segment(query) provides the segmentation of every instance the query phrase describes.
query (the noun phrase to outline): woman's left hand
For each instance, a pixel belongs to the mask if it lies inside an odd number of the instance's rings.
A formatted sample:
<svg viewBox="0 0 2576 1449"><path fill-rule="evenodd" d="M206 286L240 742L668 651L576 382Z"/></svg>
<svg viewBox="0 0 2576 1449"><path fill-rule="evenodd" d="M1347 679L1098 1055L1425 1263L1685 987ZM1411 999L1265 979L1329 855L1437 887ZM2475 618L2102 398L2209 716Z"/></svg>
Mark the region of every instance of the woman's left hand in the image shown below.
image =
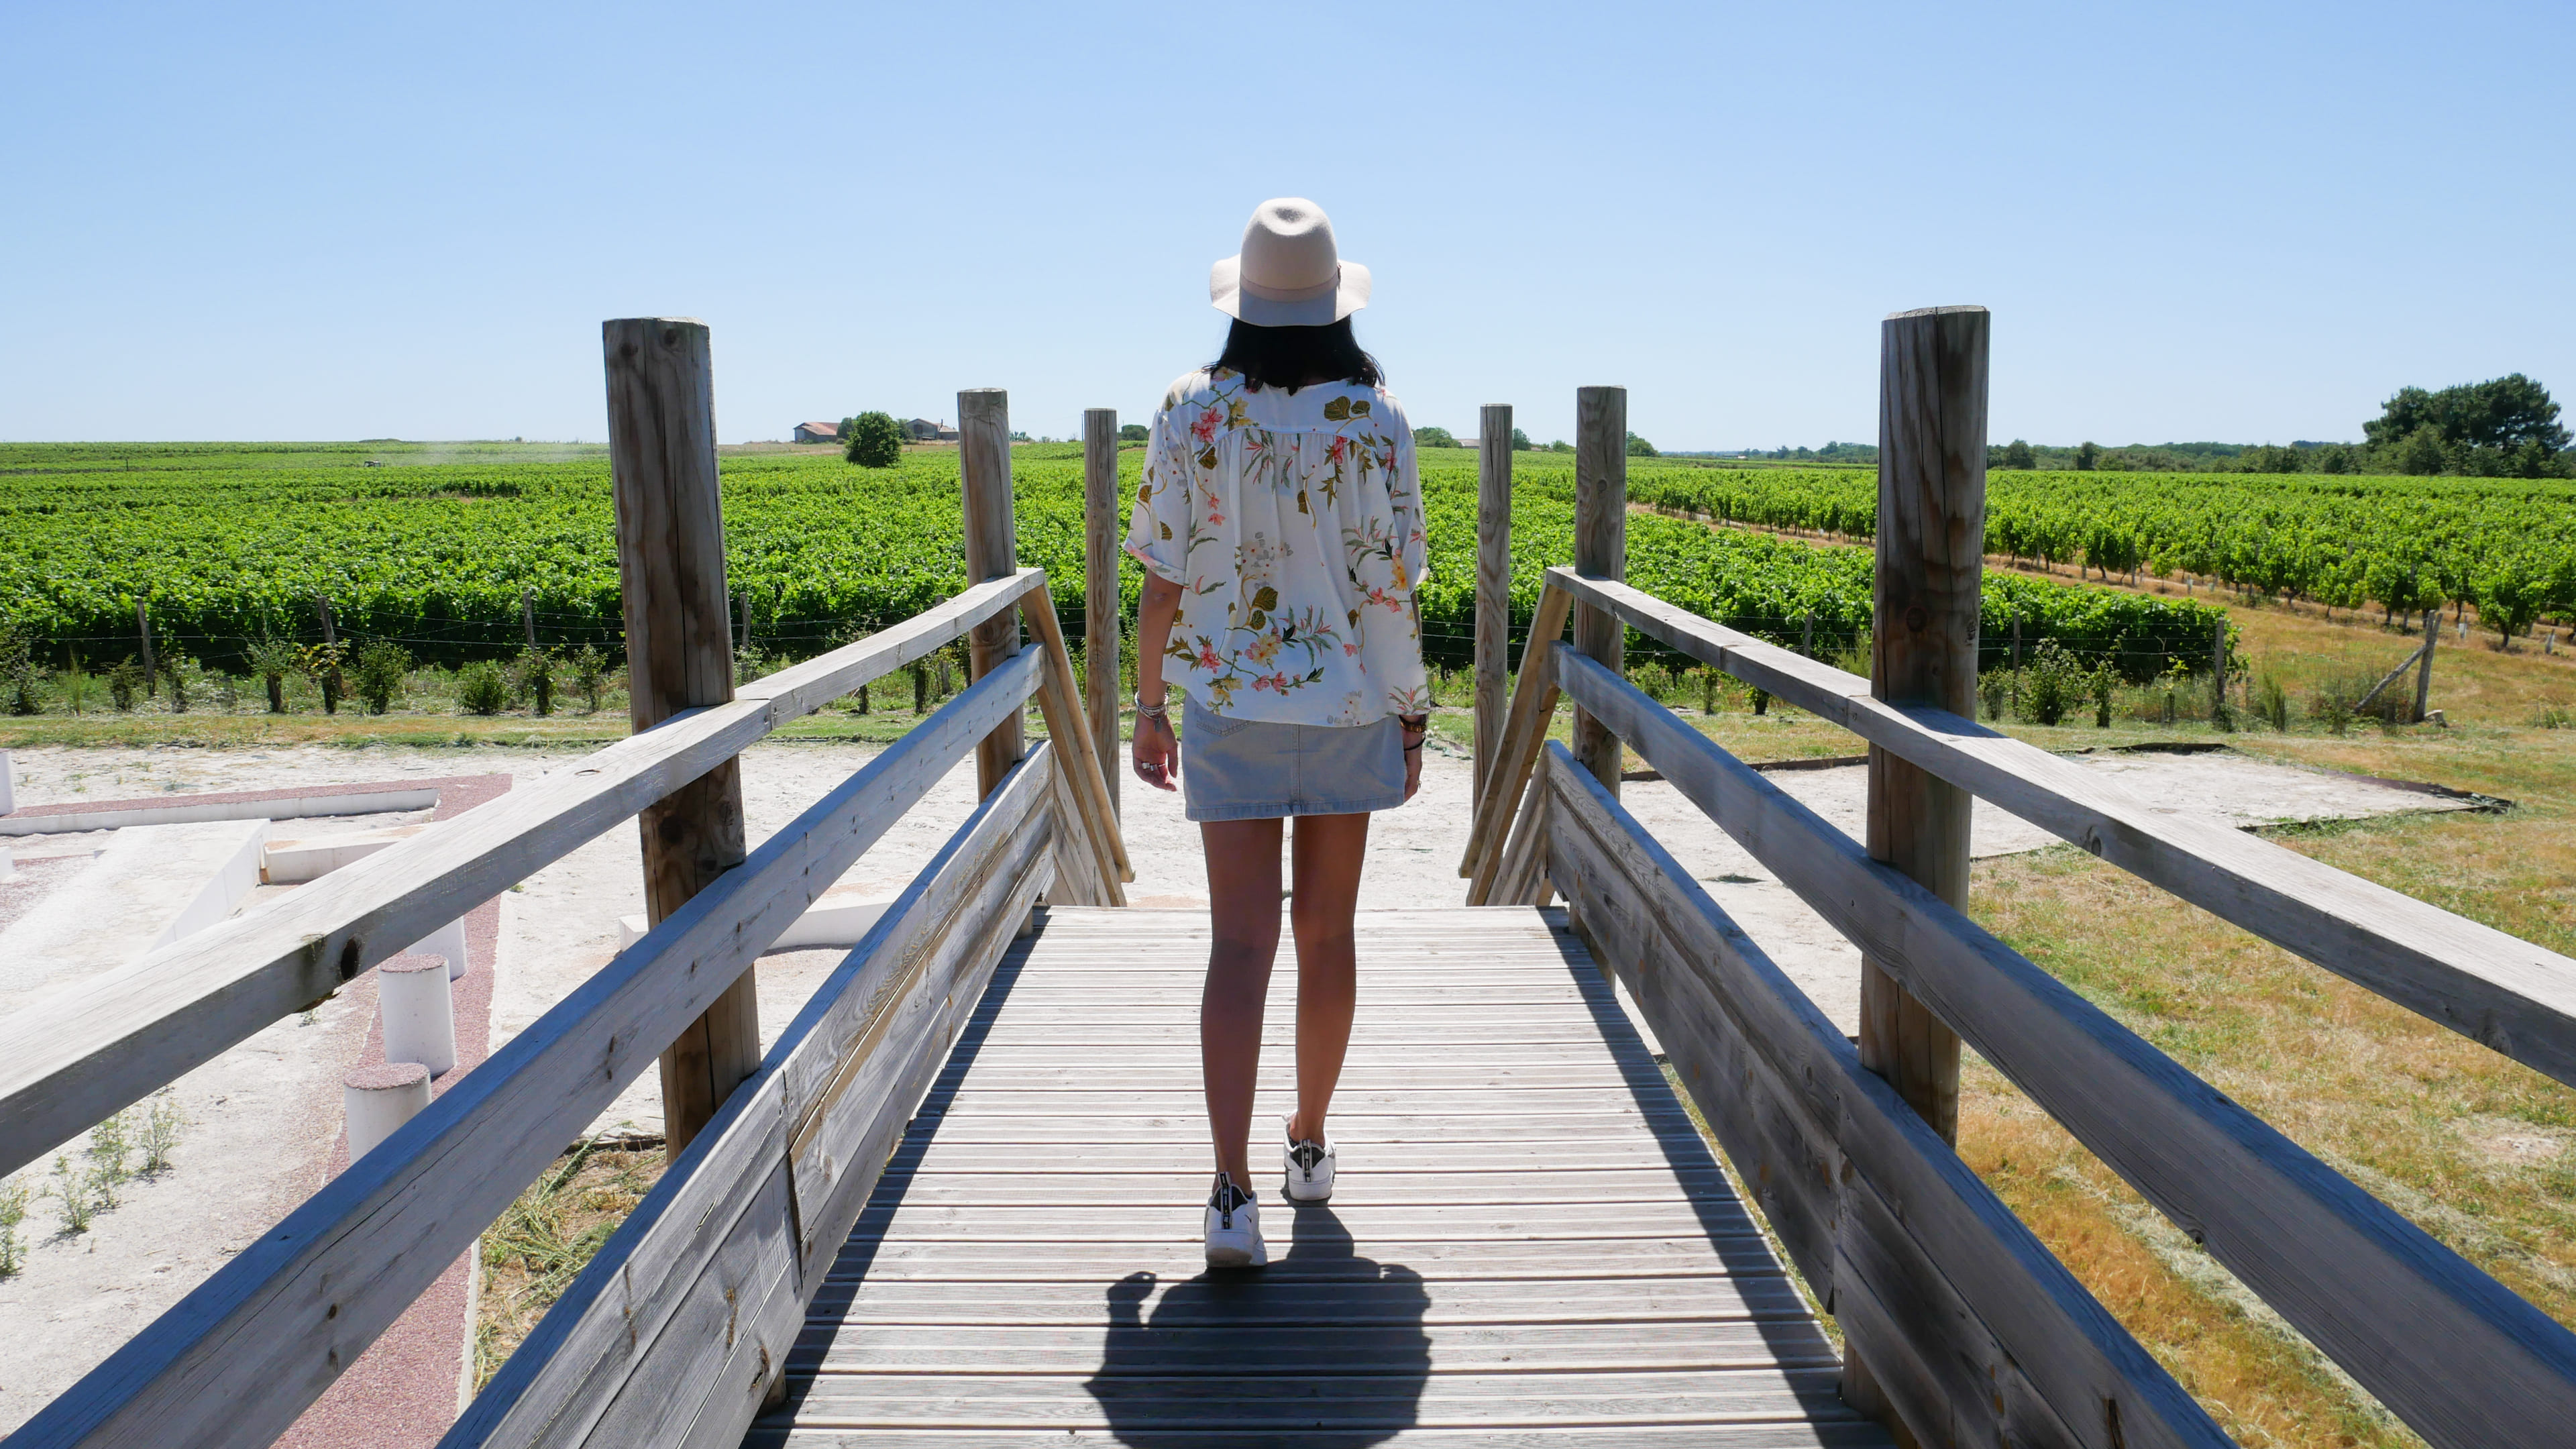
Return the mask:
<svg viewBox="0 0 2576 1449"><path fill-rule="evenodd" d="M1427 740L1428 723L1427 716L1418 731L1411 722L1399 719L1405 762L1405 800L1409 802L1419 790L1424 746Z"/></svg>

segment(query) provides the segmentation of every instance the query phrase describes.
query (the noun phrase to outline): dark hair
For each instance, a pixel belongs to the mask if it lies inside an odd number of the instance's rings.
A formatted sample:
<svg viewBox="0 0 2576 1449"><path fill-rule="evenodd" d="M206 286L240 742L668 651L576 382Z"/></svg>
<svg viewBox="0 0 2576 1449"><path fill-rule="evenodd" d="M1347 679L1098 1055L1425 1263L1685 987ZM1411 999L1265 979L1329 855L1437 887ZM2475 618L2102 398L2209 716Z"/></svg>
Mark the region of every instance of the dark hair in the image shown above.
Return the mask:
<svg viewBox="0 0 2576 1449"><path fill-rule="evenodd" d="M1293 394L1301 386L1335 379L1373 387L1383 383L1383 372L1376 360L1358 346L1348 317L1320 326L1261 326L1237 319L1232 322L1222 354L1210 367L1240 372L1255 392L1264 386L1277 386Z"/></svg>

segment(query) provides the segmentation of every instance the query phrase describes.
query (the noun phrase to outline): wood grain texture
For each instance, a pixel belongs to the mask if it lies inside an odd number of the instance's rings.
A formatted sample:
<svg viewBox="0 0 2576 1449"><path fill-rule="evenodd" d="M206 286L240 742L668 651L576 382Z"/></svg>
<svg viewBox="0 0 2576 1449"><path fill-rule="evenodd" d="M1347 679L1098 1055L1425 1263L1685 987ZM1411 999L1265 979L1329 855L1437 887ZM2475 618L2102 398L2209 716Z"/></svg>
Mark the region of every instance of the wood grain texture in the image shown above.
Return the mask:
<svg viewBox="0 0 2576 1449"><path fill-rule="evenodd" d="M1567 655L1560 663L1566 691L1600 714L1671 782L1838 930L1880 961L1966 1041L2428 1441L2442 1446L2549 1444L2576 1415L2576 1336L2144 1041L1913 880L1872 859L1847 836L1590 659ZM2049 1385L2048 1396L2080 1433L2070 1398ZM1944 1265L1968 1302L1980 1302L1958 1269ZM2024 1346L2002 1335L2027 1367ZM1844 1149L1862 1163L1846 1129Z"/></svg>
<svg viewBox="0 0 2576 1449"><path fill-rule="evenodd" d="M778 726L943 646L1045 582L1041 570L977 586L905 623L744 686L733 703L680 715L460 817L97 978L92 989L58 995L0 1018L0 1172L11 1171L270 1024L330 994L356 975L706 773Z"/></svg>
<svg viewBox="0 0 2576 1449"><path fill-rule="evenodd" d="M1035 592L1022 596L1021 612L1047 662L1038 693L1042 715L1051 738L1065 742L1057 772L1076 809L1071 821L1097 859L1097 867L1106 884L1107 895L1098 905L1125 906L1122 883L1135 879L1121 832L1116 803L1094 741L1060 625L1048 594Z"/></svg>
<svg viewBox="0 0 2576 1449"><path fill-rule="evenodd" d="M1493 774L1489 775L1477 800L1460 874L1471 879L1466 904L1478 908L1488 903L1507 840L1505 834L1539 756L1559 696L1555 670L1547 663L1558 646L1573 604L1573 595L1562 588L1544 588L1535 608Z"/></svg>
<svg viewBox="0 0 2576 1449"><path fill-rule="evenodd" d="M1551 569L1550 582L1596 599L1640 631L1805 709L2269 941L2572 1086L2576 1084L2576 960L2346 873L2213 819L2155 807L2090 771L1946 710L1881 703L1859 677L1730 630L1625 586L1588 583L1570 570Z"/></svg>
<svg viewBox="0 0 2576 1449"><path fill-rule="evenodd" d="M632 726L640 734L685 711L723 705L733 700L733 654L720 483L716 459L709 329L693 319L639 318L603 323L611 469ZM727 758L639 812L647 919L658 922L745 858L747 852L739 762ZM667 1136L675 1156L760 1059L755 968L750 967L666 1048L659 1063Z"/></svg>
<svg viewBox="0 0 2576 1449"><path fill-rule="evenodd" d="M1899 314L1883 322L1878 492L1872 646L1872 697L1973 715L1975 707L1983 562L1989 316L1983 308L1949 307ZM1957 907L1967 903L1972 795L1911 762L1872 746L1867 779L1866 831L1869 851ZM1884 965L1863 955L1858 1052L1864 1064L1889 1079L1946 1141L1957 1138L1958 1036L1899 987Z"/></svg>
<svg viewBox="0 0 2576 1449"><path fill-rule="evenodd" d="M1957 1285L1957 1301L1974 1308L1970 1353L1983 1362L2009 1358L2057 1404L2121 1406L2118 1434L2096 1414L2076 1441L2096 1449L2229 1442L2203 1412L1882 1078L1861 1066L1855 1050L1767 957L1561 746L1550 745L1551 777L1559 789L1559 886L1588 906L1579 916L1634 979L1639 1003L1744 1177L1763 1185L1765 1210L1813 1285L1839 1303L1848 1195L1863 1190L1903 1204L1904 1236L1886 1245ZM1907 1420L1919 1443L1938 1443L1932 1421ZM1919 1345L1927 1352L1955 1353L1965 1344L1955 1337ZM1629 722L1606 710L1604 718L1624 733ZM1608 677L1587 659L1580 669Z"/></svg>
<svg viewBox="0 0 2576 1449"><path fill-rule="evenodd" d="M882 1163L883 1156L814 1125L826 1106L801 1096L826 1079L844 1087L860 1121L908 1115L949 1041L918 1007L921 986L944 992L954 984L929 964L959 958L939 953L939 936L973 936L987 913L919 909L963 863L970 872L1002 841L1044 847L1045 832L1022 829L1045 794L1052 765L1044 746L974 813L781 1035L756 1075L661 1179L442 1441L444 1449L507 1445L676 1445L690 1442L711 1414L738 1438L761 1397L751 1390L774 1380L821 1274L808 1268L798 1229L830 1211L826 1202L799 1200L795 1160L800 1142ZM745 1335L768 1334L760 1384L746 1386L729 1372ZM989 710L949 732L947 764L962 756L992 717ZM1039 661L1029 654L967 692L1033 673Z"/></svg>
<svg viewBox="0 0 2576 1449"><path fill-rule="evenodd" d="M1626 389L1596 386L1577 388L1575 570L1588 577L1624 581L1626 518ZM1624 672L1624 629L1614 615L1578 600L1573 616L1575 649L1616 672ZM1573 753L1615 797L1621 772L1619 741L1578 708L1573 715L1571 734Z"/></svg>
<svg viewBox="0 0 2576 1449"><path fill-rule="evenodd" d="M1113 816L1118 812L1122 769L1119 757L1120 665L1123 642L1123 618L1119 587L1121 527L1120 510L1118 415L1115 409L1087 409L1083 415L1086 585L1084 694L1091 733Z"/></svg>
<svg viewBox="0 0 2576 1449"><path fill-rule="evenodd" d="M1506 404L1481 407L1477 531L1476 604L1474 623L1474 714L1472 800L1480 799L1502 739L1509 657L1512 454L1513 409Z"/></svg>
<svg viewBox="0 0 2576 1449"><path fill-rule="evenodd" d="M366 1156L325 1186L30 1421L12 1445L264 1445L285 1428L616 1096L618 1091L944 774L997 719L1020 709L1040 662L1031 655L980 681L765 842L748 860L676 910Z"/></svg>
<svg viewBox="0 0 2576 1449"><path fill-rule="evenodd" d="M969 389L958 393L961 480L966 571L970 584L1008 576L1018 570L1007 398L1003 389ZM1026 754L1023 723L1016 715L1001 725L977 750L979 794L990 794L1010 767ZM970 666L978 679L1020 651L1018 619L998 614L977 627L970 637Z"/></svg>
<svg viewBox="0 0 2576 1449"><path fill-rule="evenodd" d="M1377 928L1403 949L1408 992L1453 979L1527 999L1565 1029L1563 1052L1525 1086L1507 1060L1450 1077L1441 1052L1454 1011L1401 1033L1360 1034L1331 1120L1345 1176L1331 1206L1292 1208L1262 1187L1273 1265L1256 1276L1205 1274L1197 1235L1208 1148L1192 1056L1143 1076L1109 1036L1065 1024L1065 1004L1096 992L1107 1010L1190 1020L1208 945L1205 913L1048 909L1043 930L1000 969L847 1239L825 1262L808 1323L789 1361L788 1403L753 1426L753 1442L927 1431L960 1438L1040 1426L1057 1436L1211 1434L1227 1442L1332 1443L1337 1424L1379 1439L1421 1425L1521 1435L1688 1426L1717 1444L1758 1421L1795 1427L1807 1443L1888 1442L1833 1398L1834 1356L1576 941L1535 910L1372 912L1360 917L1364 961ZM978 1124L1067 1123L991 1146ZM1549 1114L1582 1108L1582 1137L1556 1136ZM1462 1189L1466 1145L1494 1171ZM1602 1160L1618 1164L1546 1173L1535 1162ZM1001 1046L1025 1019L1038 1046ZM1414 955L1408 943L1437 940L1449 953Z"/></svg>

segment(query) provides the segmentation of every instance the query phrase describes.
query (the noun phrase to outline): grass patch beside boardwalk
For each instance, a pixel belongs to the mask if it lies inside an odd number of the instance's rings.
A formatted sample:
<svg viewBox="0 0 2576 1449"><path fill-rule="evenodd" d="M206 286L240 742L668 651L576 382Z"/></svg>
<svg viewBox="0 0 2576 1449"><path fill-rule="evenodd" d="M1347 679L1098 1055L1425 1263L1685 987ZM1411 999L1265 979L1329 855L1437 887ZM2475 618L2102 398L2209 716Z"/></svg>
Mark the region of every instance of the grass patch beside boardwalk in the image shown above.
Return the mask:
<svg viewBox="0 0 2576 1449"><path fill-rule="evenodd" d="M566 1154L520 1196L480 1240L481 1273L474 1334L474 1386L480 1391L661 1177L667 1160L660 1142L630 1144L589 1141Z"/></svg>

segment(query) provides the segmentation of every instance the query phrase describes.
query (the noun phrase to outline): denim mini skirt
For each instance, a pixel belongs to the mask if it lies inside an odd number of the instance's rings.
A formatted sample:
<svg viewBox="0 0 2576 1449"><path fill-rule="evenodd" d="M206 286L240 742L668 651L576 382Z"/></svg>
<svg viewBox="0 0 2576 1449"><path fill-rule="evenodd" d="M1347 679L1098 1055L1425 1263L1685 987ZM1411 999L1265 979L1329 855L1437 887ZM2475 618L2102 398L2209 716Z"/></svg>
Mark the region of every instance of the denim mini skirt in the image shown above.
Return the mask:
<svg viewBox="0 0 2576 1449"><path fill-rule="evenodd" d="M1183 712L1181 779L1185 817L1195 822L1357 813L1395 808L1404 802L1406 773L1400 721L1392 715L1360 726L1317 726L1228 718L1208 710L1191 696Z"/></svg>

